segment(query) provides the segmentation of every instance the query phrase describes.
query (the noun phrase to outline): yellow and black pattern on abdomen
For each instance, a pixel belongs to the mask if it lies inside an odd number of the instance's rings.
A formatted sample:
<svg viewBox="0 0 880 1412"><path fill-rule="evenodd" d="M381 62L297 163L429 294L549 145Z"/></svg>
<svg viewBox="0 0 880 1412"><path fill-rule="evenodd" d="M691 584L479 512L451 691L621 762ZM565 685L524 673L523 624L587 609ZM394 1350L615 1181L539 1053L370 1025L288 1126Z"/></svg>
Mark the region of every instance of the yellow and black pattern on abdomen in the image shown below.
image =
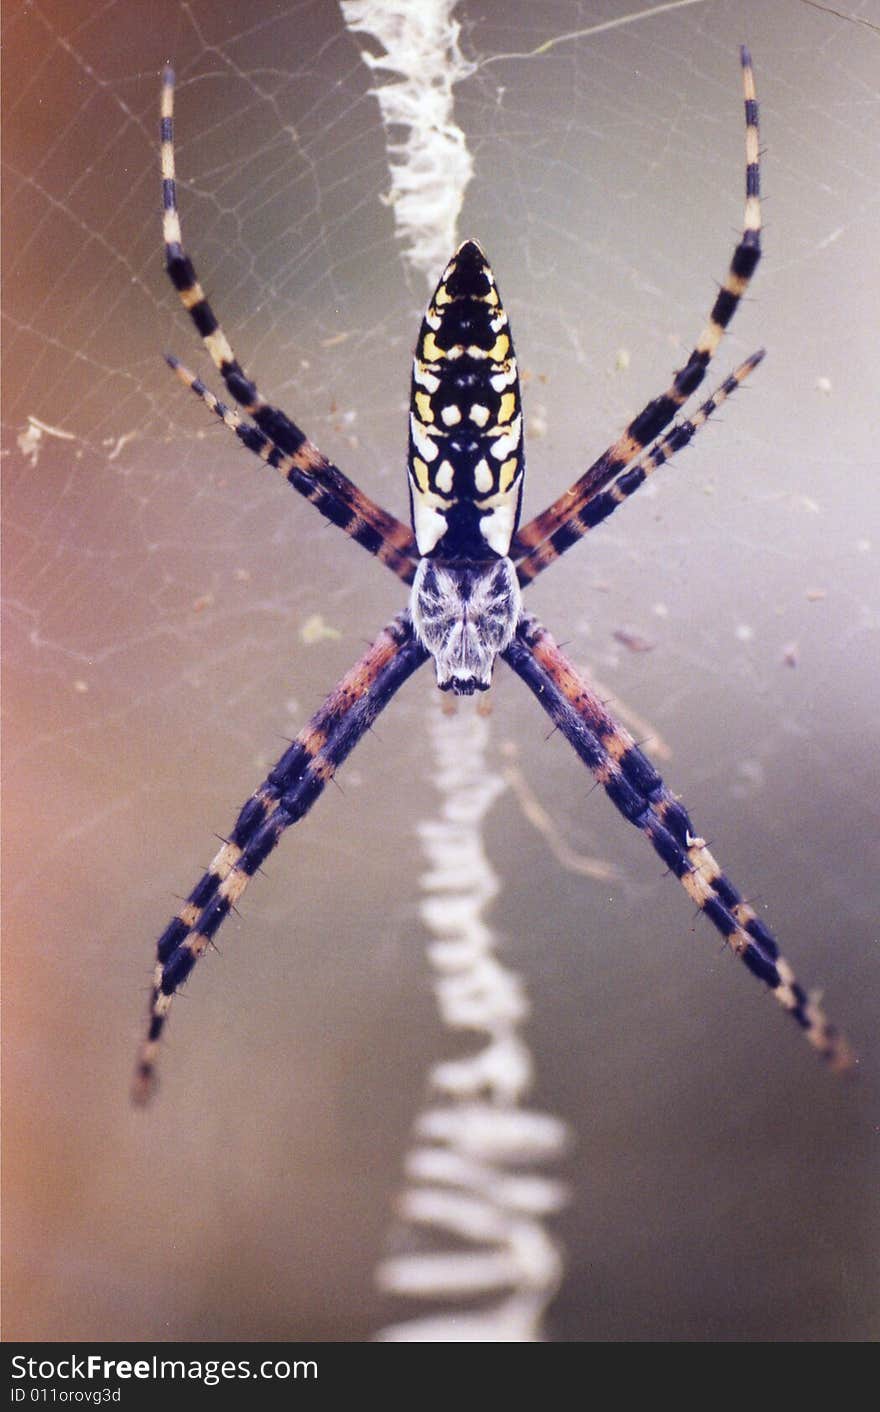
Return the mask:
<svg viewBox="0 0 880 1412"><path fill-rule="evenodd" d="M797 980L789 962L781 955L776 939L724 874L703 839L699 837L684 806L670 793L659 774L625 729L613 719L546 630L530 615L522 620L515 639L503 656L527 685L601 785L622 816L646 835L656 852L746 967L769 987L780 1004L804 1031L807 1039L834 1070L849 1069L854 1059L845 1038L830 1024L816 997L807 993Z"/></svg>
<svg viewBox="0 0 880 1412"><path fill-rule="evenodd" d="M414 636L408 614L401 614L383 631L368 651L341 681L242 808L231 833L192 892L159 938L150 1004L148 1032L137 1061L133 1092L136 1101L145 1102L154 1087L156 1054L174 994L188 978L200 956L207 950L224 920L235 907L250 880L276 846L283 832L308 812L338 768L395 693L428 656Z"/></svg>
<svg viewBox="0 0 880 1412"><path fill-rule="evenodd" d="M446 267L422 322L413 362L408 466L414 529L420 553L447 559L480 560L506 554L518 520L524 470L522 414L518 374L509 325L490 266L476 241L465 241Z"/></svg>

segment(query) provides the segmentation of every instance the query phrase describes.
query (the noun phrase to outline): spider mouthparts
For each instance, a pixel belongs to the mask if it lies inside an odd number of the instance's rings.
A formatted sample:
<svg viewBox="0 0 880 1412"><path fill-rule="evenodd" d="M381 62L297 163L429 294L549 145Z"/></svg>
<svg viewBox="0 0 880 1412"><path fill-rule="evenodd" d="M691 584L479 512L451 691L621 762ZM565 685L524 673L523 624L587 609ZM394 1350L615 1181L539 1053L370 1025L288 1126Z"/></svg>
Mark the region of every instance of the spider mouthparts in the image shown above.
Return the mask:
<svg viewBox="0 0 880 1412"><path fill-rule="evenodd" d="M452 692L456 695L465 696L470 696L478 692L484 692L490 689L491 682L480 681L472 677L466 678L452 678L442 682L438 682L438 689L444 692Z"/></svg>

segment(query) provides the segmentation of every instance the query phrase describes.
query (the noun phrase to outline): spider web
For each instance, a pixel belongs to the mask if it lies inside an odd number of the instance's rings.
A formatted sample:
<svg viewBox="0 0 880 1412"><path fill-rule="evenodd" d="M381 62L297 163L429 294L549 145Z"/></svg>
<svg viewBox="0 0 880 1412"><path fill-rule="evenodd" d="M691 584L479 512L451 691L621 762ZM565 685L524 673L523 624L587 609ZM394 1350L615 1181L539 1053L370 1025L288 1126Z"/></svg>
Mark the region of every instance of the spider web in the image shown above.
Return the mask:
<svg viewBox="0 0 880 1412"><path fill-rule="evenodd" d="M268 765L401 601L399 586L247 457L169 378L158 354L168 347L204 372L205 360L161 270L156 139L158 68L170 57L178 70L178 161L185 236L226 329L250 372L371 495L401 514L409 360L425 289L401 253L375 75L333 3L153 4L40 2L18 6L6 21L5 541L7 1109L11 1230L7 1338L367 1339L389 1312L372 1283L424 1074L448 1046L430 997L417 904L418 826L437 804L426 763L433 700L427 671L403 691L308 821L284 843L174 1010L158 1103L146 1119L127 1110L127 1085L157 933ZM485 846L504 887L491 912L512 967L529 982L538 1104L567 1119L578 1143L565 1169L573 1200L555 1223L568 1263L547 1336L557 1340L853 1340L876 1336L876 1135L871 1125L876 907L876 450L878 11L866 0L838 14L794 1L652 5L486 2L457 8L468 75L455 88L455 113L474 163L460 231L485 243L513 323L529 418L528 514L548 502L668 378L699 330L741 221L742 133L736 45L747 38L755 59L765 145L766 257L719 359L719 374L759 344L770 352L758 375L689 452L532 590L532 607L659 745L662 768L736 884L756 898L807 986L817 984L864 1058L858 1084L835 1087L767 1001L589 781L509 673L493 688L494 767L515 742L519 775L570 852L611 862L619 878L601 884L564 865L512 793L489 815Z"/></svg>

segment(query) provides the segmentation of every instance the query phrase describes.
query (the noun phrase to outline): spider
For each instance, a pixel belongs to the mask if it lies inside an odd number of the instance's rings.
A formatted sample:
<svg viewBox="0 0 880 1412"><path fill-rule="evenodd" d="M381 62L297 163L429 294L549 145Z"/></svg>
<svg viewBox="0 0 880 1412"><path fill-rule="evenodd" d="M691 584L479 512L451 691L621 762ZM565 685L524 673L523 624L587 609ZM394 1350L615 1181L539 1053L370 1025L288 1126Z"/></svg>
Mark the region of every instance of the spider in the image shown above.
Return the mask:
<svg viewBox="0 0 880 1412"><path fill-rule="evenodd" d="M765 984L835 1071L853 1063L848 1044L797 980L771 932L725 876L684 808L625 729L612 716L540 622L522 608L521 590L639 489L650 475L685 445L762 360L763 350L743 361L688 418L673 419L699 385L761 257L758 111L750 55L741 48L746 130L746 195L743 231L701 337L665 392L647 404L612 445L548 508L520 526L524 468L521 399L509 325L489 263L475 240L464 241L444 270L421 324L413 365L407 465L412 529L378 506L328 460L284 412L267 402L244 372L210 307L183 244L176 196L173 133L174 72L164 71L161 104L161 151L164 205L163 233L168 273L241 415L222 402L174 357L166 359L183 383L254 453L410 588L409 603L346 674L241 809L231 833L192 892L159 938L147 1034L136 1065L134 1097L143 1103L154 1087L157 1048L173 998L284 831L305 816L345 758L407 679L431 658L439 689L464 697L488 689L498 657L527 685L625 819L638 828L736 955Z"/></svg>

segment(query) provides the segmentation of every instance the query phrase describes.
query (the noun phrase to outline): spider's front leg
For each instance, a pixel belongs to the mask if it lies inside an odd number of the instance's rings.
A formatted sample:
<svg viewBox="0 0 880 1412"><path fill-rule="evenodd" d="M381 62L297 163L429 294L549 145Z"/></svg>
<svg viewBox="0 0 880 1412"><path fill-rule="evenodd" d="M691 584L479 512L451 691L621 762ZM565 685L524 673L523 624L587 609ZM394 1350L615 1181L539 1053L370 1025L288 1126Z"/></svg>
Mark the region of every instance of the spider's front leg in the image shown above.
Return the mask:
<svg viewBox="0 0 880 1412"><path fill-rule="evenodd" d="M846 1041L826 1017L818 1001L801 987L772 934L731 884L693 826L689 816L625 729L609 715L599 699L535 618L524 615L512 645L502 654L511 667L525 682L593 774L621 814L644 833L658 854L747 968L771 989L776 999L804 1031L809 1042L835 1071L846 1070L855 1061Z"/></svg>
<svg viewBox="0 0 880 1412"><path fill-rule="evenodd" d="M174 995L186 979L251 880L287 829L308 812L340 765L401 686L425 660L428 653L414 635L409 614L401 614L382 632L367 652L344 677L240 811L234 829L187 900L159 938L149 1014L148 1033L139 1053L133 1088L134 1101L144 1104L154 1088L157 1048Z"/></svg>

